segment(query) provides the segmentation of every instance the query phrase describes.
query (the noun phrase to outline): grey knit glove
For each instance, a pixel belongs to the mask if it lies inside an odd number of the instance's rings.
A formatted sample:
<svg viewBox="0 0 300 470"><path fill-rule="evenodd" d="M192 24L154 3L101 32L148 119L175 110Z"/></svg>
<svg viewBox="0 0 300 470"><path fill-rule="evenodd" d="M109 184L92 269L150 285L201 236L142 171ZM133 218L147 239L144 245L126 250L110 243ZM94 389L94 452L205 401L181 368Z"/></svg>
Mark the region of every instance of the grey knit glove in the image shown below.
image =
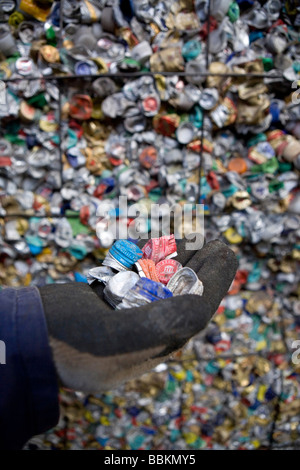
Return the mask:
<svg viewBox="0 0 300 470"><path fill-rule="evenodd" d="M204 286L204 296L186 295L155 302L142 307L115 311L103 300L103 287L97 282L91 286L81 283L75 283L60 285L47 285L39 289L43 304L49 331L51 347L58 375L64 387L87 392L99 392L111 389L123 382L140 375L168 359L173 352L183 347L189 339L204 329L216 311L221 301L227 292L234 278L238 264L235 255L229 247L217 240L207 244L198 252L185 250L186 241L182 240L178 245L178 261L184 266L192 268L198 275Z"/></svg>

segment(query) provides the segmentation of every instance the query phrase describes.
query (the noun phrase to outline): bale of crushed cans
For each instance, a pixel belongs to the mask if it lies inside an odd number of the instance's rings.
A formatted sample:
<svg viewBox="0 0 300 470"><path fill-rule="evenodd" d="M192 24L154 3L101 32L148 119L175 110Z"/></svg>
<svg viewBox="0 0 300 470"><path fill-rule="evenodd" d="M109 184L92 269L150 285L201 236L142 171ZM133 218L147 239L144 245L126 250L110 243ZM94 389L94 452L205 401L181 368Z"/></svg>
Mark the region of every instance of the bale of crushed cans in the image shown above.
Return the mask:
<svg viewBox="0 0 300 470"><path fill-rule="evenodd" d="M100 216L108 201L114 209L110 214L127 227L132 219L118 209L119 196L124 196L146 214L152 204L204 204L206 240L220 238L231 246L239 257L239 269L230 290L207 329L192 341L175 361L158 366L154 372L103 395L89 396L61 391L62 418L56 429L31 441L27 448L80 449L234 449L300 448L299 319L300 200L299 183L300 155L300 53L299 42L300 10L296 1L210 0L147 1L97 0L7 0L0 5L0 276L2 287L87 281L89 272L104 261L115 240L110 227L110 215ZM139 272L151 274L153 283L157 281L152 264L141 262ZM146 220L146 230L156 229Z"/></svg>

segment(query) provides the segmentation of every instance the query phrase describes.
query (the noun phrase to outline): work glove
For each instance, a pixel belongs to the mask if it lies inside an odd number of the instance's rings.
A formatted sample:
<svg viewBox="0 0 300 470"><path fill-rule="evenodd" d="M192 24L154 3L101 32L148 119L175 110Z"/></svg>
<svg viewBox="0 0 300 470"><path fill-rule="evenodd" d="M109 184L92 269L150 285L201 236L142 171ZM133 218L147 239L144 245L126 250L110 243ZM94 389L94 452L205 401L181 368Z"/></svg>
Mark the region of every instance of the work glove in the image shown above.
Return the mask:
<svg viewBox="0 0 300 470"><path fill-rule="evenodd" d="M192 268L204 285L203 295L184 295L150 303L144 306L120 310L114 310L103 298L104 286L96 280L91 286L83 283L57 284L47 285L39 288L45 313L56 370L62 386L89 393L97 393L112 389L128 380L139 376L172 357L173 353L180 349L194 336L205 328L213 316L233 281L238 265L236 257L231 249L219 240L209 242L199 251L186 251L186 239L178 242L176 259L184 266Z"/></svg>

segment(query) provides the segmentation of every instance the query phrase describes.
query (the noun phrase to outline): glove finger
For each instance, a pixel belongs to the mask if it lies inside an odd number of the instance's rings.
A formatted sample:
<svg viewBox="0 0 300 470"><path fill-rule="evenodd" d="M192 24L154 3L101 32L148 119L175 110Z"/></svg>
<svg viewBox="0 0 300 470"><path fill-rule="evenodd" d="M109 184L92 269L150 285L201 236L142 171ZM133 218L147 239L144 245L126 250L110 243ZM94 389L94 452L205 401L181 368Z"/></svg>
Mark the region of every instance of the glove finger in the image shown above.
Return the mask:
<svg viewBox="0 0 300 470"><path fill-rule="evenodd" d="M105 357L128 353L141 351L152 348L161 347L161 351L173 351L179 348L192 336L205 327L212 314L209 306L205 300L199 296L187 295L155 302L144 306L130 309L112 311L97 295L87 284L77 283L76 284L54 285L46 286L40 289L48 326L49 332L53 338L68 345L79 352Z"/></svg>
<svg viewBox="0 0 300 470"><path fill-rule="evenodd" d="M238 262L236 256L230 248L219 240L218 240L207 243L203 249L199 251L187 265L195 271L202 282L204 286L203 299L209 304L212 311L216 311L221 301L228 291L235 276L238 265Z"/></svg>
<svg viewBox="0 0 300 470"><path fill-rule="evenodd" d="M177 251L178 255L175 259L180 262L183 266L186 266L187 264L193 257L198 251L199 250L188 250L187 247L188 244L191 243L192 239L183 238L178 242L177 243Z"/></svg>
<svg viewBox="0 0 300 470"><path fill-rule="evenodd" d="M188 339L200 331L205 328L213 313L205 300L198 296L188 295L151 303L148 305L126 310L116 311L101 320L102 325L101 328L105 332L104 337L110 337L109 344L104 348L99 349L98 354L103 355L112 355L147 350L161 346L161 353L158 355L165 355L182 347Z"/></svg>

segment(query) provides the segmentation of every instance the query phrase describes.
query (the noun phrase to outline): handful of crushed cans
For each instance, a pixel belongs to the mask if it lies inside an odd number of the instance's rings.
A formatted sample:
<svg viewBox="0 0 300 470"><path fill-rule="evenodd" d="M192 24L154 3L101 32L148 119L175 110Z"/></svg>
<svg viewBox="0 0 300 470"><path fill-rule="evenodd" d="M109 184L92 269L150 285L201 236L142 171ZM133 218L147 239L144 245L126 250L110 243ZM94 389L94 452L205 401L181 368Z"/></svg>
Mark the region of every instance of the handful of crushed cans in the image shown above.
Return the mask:
<svg viewBox="0 0 300 470"><path fill-rule="evenodd" d="M203 295L203 285L194 271L189 268L184 268L178 261L171 259L177 256L177 249L174 235L151 239L147 242L141 251L134 242L127 240L117 240L109 251L101 267L91 269L88 274L88 281L90 285L95 281L104 283L106 286L104 290L104 298L113 308L118 309L137 307L156 301L180 295L188 294Z"/></svg>

